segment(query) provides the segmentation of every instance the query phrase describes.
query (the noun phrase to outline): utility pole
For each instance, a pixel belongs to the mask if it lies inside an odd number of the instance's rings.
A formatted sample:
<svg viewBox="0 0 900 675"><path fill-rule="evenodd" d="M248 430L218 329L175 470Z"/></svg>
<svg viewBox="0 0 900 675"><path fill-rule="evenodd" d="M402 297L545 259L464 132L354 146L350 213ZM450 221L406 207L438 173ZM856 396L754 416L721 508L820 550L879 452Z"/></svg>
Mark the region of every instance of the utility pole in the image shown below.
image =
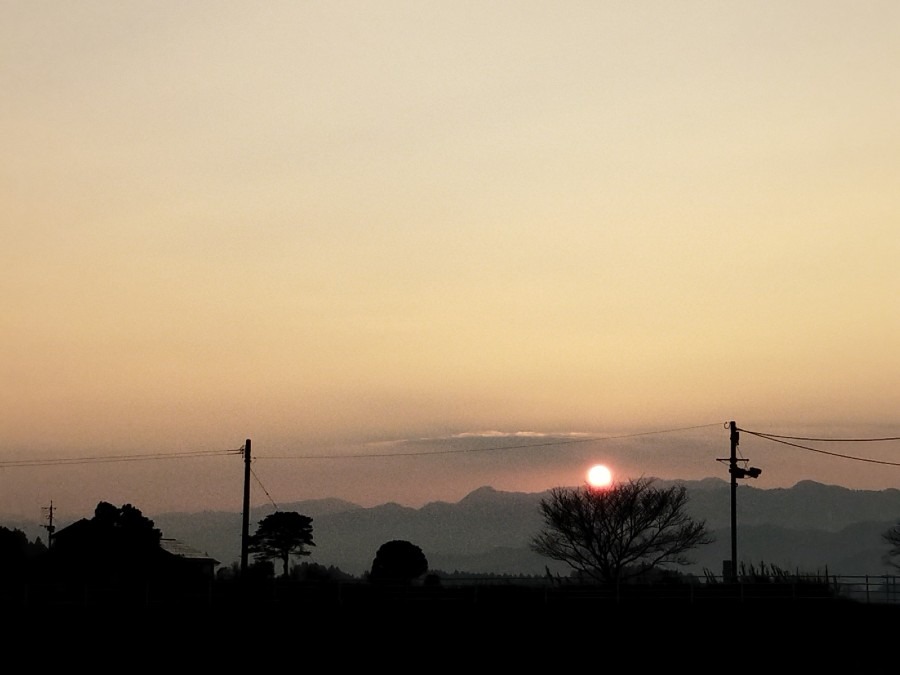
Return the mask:
<svg viewBox="0 0 900 675"><path fill-rule="evenodd" d="M244 476L243 499L242 526L241 551L241 577L245 579L248 563L248 549L249 527L250 501L250 475L251 453L251 440L247 438L243 449L244 459Z"/></svg>
<svg viewBox="0 0 900 675"><path fill-rule="evenodd" d="M731 548L730 571L731 576L735 578L737 574L737 528L736 507L737 485L737 447L739 443L739 434L737 430L735 422L731 420L730 425L730 447L729 470L731 478L730 492L731 512L731 520L730 524L731 532Z"/></svg>
<svg viewBox="0 0 900 675"><path fill-rule="evenodd" d="M55 529L53 522L53 517L54 509L52 499L49 507L43 507L42 510L47 512L47 516L48 524L43 526L48 532L48 542L47 547L49 551L52 548L53 536Z"/></svg>
<svg viewBox="0 0 900 675"><path fill-rule="evenodd" d="M731 480L730 485L731 517L731 553L730 560L726 560L724 564L723 575L726 581L736 581L737 577L737 516L736 512L737 494L737 478L757 478L761 473L761 469L754 467L743 468L738 466L738 462L748 462L749 460L737 458L737 447L739 443L739 434L735 421L730 421L728 425L730 430L730 457L726 460L720 459L716 461L728 461Z"/></svg>

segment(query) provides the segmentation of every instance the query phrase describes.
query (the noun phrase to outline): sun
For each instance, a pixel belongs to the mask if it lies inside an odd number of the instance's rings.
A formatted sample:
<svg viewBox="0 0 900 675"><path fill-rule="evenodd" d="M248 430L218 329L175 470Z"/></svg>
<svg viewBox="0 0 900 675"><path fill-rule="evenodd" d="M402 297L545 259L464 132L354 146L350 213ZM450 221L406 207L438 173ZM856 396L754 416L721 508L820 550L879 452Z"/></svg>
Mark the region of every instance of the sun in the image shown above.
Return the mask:
<svg viewBox="0 0 900 675"><path fill-rule="evenodd" d="M604 488L609 486L612 481L612 475L610 470L607 466L600 464L591 467L587 474L588 483L593 487L598 488Z"/></svg>

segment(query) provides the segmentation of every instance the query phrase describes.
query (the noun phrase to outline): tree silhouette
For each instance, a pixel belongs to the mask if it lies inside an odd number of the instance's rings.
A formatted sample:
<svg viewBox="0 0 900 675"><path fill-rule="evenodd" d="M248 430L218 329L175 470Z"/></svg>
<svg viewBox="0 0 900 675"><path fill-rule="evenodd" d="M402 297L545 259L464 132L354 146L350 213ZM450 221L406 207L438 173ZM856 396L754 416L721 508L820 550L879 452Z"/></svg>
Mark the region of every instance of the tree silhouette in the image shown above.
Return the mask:
<svg viewBox="0 0 900 675"><path fill-rule="evenodd" d="M166 553L160 546L162 536L152 520L144 516L139 509L130 504L119 507L101 500L96 506L93 517L79 520L55 533L52 546L42 567L43 573L56 575L60 577L89 579L111 585L132 580L157 577L183 562Z"/></svg>
<svg viewBox="0 0 900 675"><path fill-rule="evenodd" d="M36 556L45 552L46 548L38 537L34 542L29 542L25 532L17 528L10 529L0 525L0 579L21 575L25 571L27 562Z"/></svg>
<svg viewBox="0 0 900 675"><path fill-rule="evenodd" d="M120 508L102 500L97 504L92 522L96 534L103 538L107 545L129 551L144 550L154 550L159 547L162 535L160 530L154 527L154 521L144 516L139 509L130 504L125 504Z"/></svg>
<svg viewBox="0 0 900 675"><path fill-rule="evenodd" d="M256 532L249 538L248 551L261 560L281 560L283 568L283 576L288 578L290 555L307 556L312 553L305 548L314 545L312 533L312 518L295 512L284 512L276 511L259 522Z"/></svg>
<svg viewBox="0 0 900 675"><path fill-rule="evenodd" d="M606 488L596 488L586 485L581 488L554 488L539 506L546 527L531 541L531 549L545 557L564 562L587 577L603 583L616 583L643 574L657 567L669 564L685 565L691 562L686 556L688 550L712 541L704 521L696 521L684 512L688 497L685 486L656 488L653 479L643 478L615 484Z"/></svg>
<svg viewBox="0 0 900 675"><path fill-rule="evenodd" d="M882 538L890 547L886 555L886 563L897 569L900 569L900 522L883 533Z"/></svg>
<svg viewBox="0 0 900 675"><path fill-rule="evenodd" d="M372 582L391 582L408 583L424 574L428 569L428 561L421 548L405 540L393 540L384 544L379 548L373 561L369 577Z"/></svg>

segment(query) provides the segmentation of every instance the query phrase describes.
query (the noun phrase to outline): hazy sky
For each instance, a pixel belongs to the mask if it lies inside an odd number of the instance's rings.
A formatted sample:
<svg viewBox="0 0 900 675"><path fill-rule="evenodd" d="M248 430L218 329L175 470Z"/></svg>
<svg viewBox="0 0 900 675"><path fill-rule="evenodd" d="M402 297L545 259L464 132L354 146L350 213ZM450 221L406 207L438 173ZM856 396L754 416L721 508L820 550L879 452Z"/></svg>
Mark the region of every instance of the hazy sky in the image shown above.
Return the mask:
<svg viewBox="0 0 900 675"><path fill-rule="evenodd" d="M225 451L253 442L254 501L336 496L367 503L456 499L481 485L528 490L582 482L581 465L597 460L617 462L632 474L727 478L728 420L744 428L791 435L900 436L900 3L892 1L620 2L450 1L200 2L0 0L0 228L2 396L0 403L0 511L32 512L53 500L61 509L89 510L100 500L133 503L146 511L241 505L241 456L12 468L3 461ZM741 451L765 468L755 487L788 486L804 478L864 488L900 487L900 466L845 461L743 436ZM477 441L497 447L578 434L607 437L695 426L700 430L512 451L468 453ZM818 446L830 451L900 462L900 445ZM416 458L326 458L379 453L387 447L403 452L461 451ZM440 439L490 431L498 436Z"/></svg>

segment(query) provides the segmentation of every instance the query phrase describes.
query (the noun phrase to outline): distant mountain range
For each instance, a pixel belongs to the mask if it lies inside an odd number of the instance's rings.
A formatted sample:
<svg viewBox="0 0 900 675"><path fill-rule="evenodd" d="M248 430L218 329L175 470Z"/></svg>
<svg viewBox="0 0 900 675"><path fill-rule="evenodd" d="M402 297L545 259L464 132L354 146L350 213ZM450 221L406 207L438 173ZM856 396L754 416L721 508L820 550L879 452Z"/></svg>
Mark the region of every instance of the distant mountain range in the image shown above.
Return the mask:
<svg viewBox="0 0 900 675"><path fill-rule="evenodd" d="M531 552L528 543L543 525L538 506L547 493L504 492L483 486L456 503L433 502L416 509L393 503L368 508L337 499L310 500L279 505L281 511L296 511L312 518L314 546L305 561L335 568L358 577L369 570L377 549L387 541L403 538L422 548L433 571L518 575L569 574L569 567ZM900 521L900 490L864 491L803 481L791 488L759 489L741 482L736 493L737 544L738 562L757 567L764 565L799 573L853 576L899 573L883 560L888 548L881 534ZM684 484L690 497L688 509L694 518L705 520L716 541L691 552L693 564L680 570L685 572L721 574L723 561L731 557L731 491L729 482L717 477L696 481L657 481L656 485ZM206 553L226 566L241 561L241 513L207 512L146 514L164 534ZM36 523L0 522L5 527L22 529L32 539L40 535L46 542L46 531ZM250 533L273 507L251 509Z"/></svg>

